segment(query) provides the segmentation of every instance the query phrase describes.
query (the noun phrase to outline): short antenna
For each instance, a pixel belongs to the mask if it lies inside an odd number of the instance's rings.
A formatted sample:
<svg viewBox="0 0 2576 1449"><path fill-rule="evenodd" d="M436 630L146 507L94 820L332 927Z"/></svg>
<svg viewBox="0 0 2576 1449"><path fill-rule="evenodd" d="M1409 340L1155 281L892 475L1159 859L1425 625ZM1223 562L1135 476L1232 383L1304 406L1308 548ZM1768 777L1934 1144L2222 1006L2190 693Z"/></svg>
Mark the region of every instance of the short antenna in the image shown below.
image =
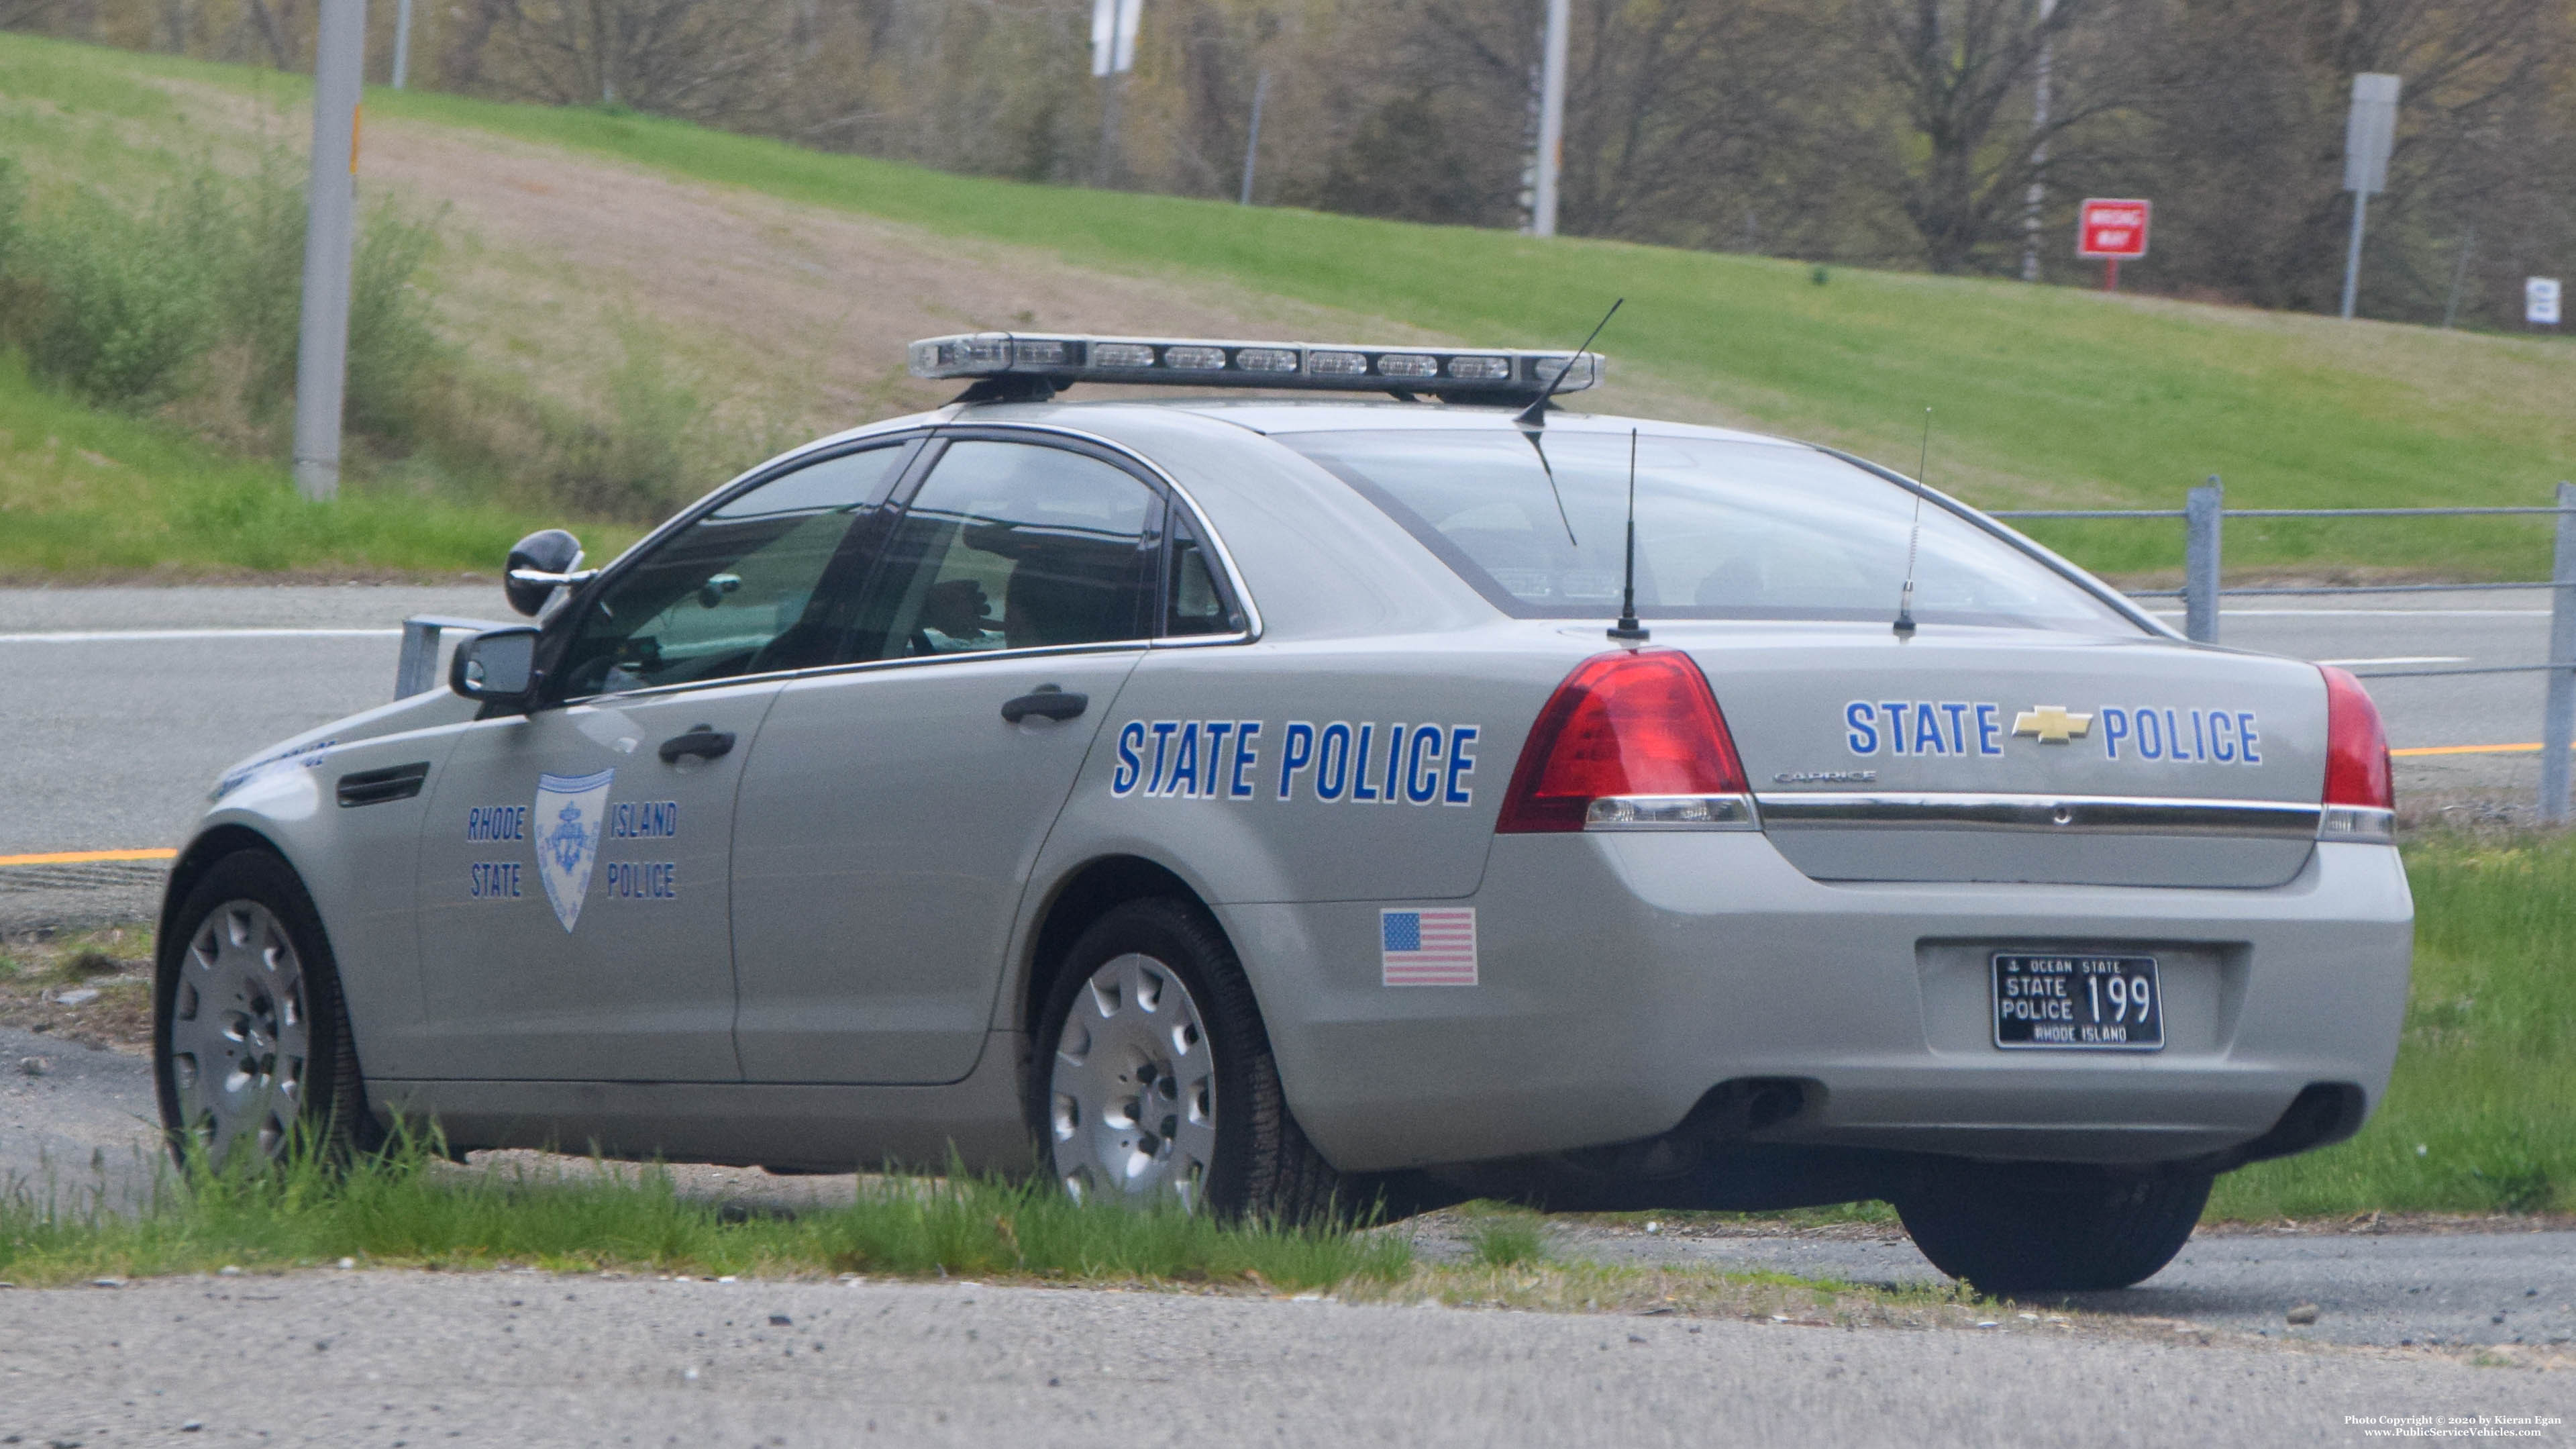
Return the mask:
<svg viewBox="0 0 2576 1449"><path fill-rule="evenodd" d="M1622 296L1616 300L1580 346L1568 357L1544 392L1517 415L1515 421L1525 428L1542 427L1550 400L1562 386L1575 364L1584 359L1585 354L1625 301Z"/></svg>
<svg viewBox="0 0 2576 1449"><path fill-rule="evenodd" d="M1927 406L1925 413L1905 571L1898 613L1893 625L1893 632L1901 638L1910 638L1918 627L1911 613L1911 601L1914 593L1923 493L1928 484L1924 476L1928 473L1928 448L1933 409Z"/></svg>
<svg viewBox="0 0 2576 1449"><path fill-rule="evenodd" d="M1637 617L1635 603L1635 565L1636 543L1635 500L1638 443L1638 431L1632 428L1629 468L1625 549L1626 553L1621 616L1607 632L1610 638L1624 642L1636 643L1646 641L1650 636Z"/></svg>

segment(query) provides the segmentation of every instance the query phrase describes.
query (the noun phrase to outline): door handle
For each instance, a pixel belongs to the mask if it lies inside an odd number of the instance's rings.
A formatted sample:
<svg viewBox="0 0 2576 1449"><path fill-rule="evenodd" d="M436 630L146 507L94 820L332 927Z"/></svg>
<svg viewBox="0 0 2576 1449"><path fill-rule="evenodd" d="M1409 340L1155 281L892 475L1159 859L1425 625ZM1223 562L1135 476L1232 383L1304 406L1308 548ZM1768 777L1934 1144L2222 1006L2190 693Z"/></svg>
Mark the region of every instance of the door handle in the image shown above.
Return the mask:
<svg viewBox="0 0 2576 1449"><path fill-rule="evenodd" d="M684 756L695 756L708 760L719 758L733 749L736 738L734 732L714 730L710 725L702 723L661 743L658 753L664 763L675 763Z"/></svg>
<svg viewBox="0 0 2576 1449"><path fill-rule="evenodd" d="M1015 724L1032 714L1059 721L1068 720L1079 716L1087 709L1088 695L1077 692L1066 692L1058 685L1046 684L1031 692L1008 700L1001 707L1002 719Z"/></svg>

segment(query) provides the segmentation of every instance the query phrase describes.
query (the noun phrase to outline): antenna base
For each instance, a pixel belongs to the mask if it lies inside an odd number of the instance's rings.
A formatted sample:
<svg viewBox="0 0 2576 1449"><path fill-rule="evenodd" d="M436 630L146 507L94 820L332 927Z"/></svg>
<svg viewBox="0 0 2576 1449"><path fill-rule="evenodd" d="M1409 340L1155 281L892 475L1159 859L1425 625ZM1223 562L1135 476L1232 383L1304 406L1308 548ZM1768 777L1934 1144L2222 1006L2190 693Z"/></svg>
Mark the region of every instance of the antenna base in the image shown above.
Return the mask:
<svg viewBox="0 0 2576 1449"><path fill-rule="evenodd" d="M1605 632L1609 638L1625 642L1644 642L1650 638L1650 632L1636 617L1628 616L1620 619Z"/></svg>
<svg viewBox="0 0 2576 1449"><path fill-rule="evenodd" d="M1901 614L1893 623L1892 630L1899 638L1910 638L1916 633L1917 627L1915 620L1908 614Z"/></svg>

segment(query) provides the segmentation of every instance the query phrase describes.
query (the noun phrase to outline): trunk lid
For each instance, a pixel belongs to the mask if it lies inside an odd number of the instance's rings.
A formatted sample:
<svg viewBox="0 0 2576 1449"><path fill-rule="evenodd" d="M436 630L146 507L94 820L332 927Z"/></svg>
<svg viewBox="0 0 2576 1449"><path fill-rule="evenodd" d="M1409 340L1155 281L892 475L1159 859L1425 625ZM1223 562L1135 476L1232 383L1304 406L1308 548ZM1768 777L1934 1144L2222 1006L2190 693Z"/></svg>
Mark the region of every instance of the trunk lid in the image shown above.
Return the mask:
<svg viewBox="0 0 2576 1449"><path fill-rule="evenodd" d="M2313 847L2326 758L2327 716L2324 681L2311 664L2161 641L2030 630L1929 625L1901 640L1885 625L1772 623L1656 626L1656 643L1685 649L1707 673L1745 765L1770 839L1795 866L1817 880L1982 881L2241 887L2279 886L2299 874Z"/></svg>

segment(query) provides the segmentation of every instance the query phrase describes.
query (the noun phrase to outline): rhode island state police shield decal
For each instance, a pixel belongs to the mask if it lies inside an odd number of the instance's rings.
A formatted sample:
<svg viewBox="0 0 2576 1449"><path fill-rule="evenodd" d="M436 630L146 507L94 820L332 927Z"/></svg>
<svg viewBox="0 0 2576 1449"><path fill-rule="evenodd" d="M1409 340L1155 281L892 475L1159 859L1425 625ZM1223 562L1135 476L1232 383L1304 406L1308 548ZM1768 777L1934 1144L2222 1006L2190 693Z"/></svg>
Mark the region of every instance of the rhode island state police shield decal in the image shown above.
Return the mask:
<svg viewBox="0 0 2576 1449"><path fill-rule="evenodd" d="M557 917L568 933L572 931L582 910L597 855L614 769L576 777L541 774L534 804L533 820L539 877Z"/></svg>

